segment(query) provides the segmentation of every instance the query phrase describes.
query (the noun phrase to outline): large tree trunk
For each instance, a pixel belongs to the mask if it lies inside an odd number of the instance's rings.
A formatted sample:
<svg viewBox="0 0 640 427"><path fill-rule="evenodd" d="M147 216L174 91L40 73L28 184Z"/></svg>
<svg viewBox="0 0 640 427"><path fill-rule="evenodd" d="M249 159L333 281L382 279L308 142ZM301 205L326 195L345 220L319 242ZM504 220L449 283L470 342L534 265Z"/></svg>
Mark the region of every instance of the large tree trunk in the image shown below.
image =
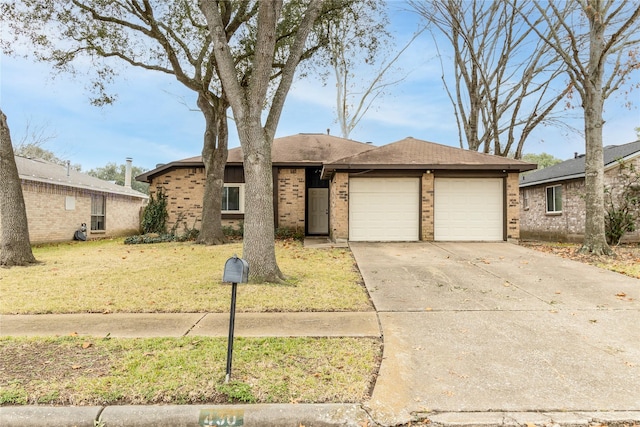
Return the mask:
<svg viewBox="0 0 640 427"><path fill-rule="evenodd" d="M604 64L602 60L604 48L604 34L605 26L601 21L599 14L589 15L590 25L590 47L588 69L588 77L585 82L584 89L585 98L583 102L585 127L585 192L585 235L583 244L580 249L580 253L591 253L599 255L610 255L613 253L606 241L604 213L604 171L602 127L604 123L603 116L603 106L604 102L602 85L604 72Z"/></svg>
<svg viewBox="0 0 640 427"><path fill-rule="evenodd" d="M7 119L0 109L0 266L25 266L36 262L30 246L28 226L26 211L21 184L15 161Z"/></svg>
<svg viewBox="0 0 640 427"><path fill-rule="evenodd" d="M259 122L254 126L244 126L238 125L239 131L245 134L240 139L244 142L243 147L245 180L247 184L245 188L245 201L246 205L244 223L243 257L249 261L251 277L258 281L275 282L280 282L284 277L278 266L275 253L274 238L273 179L271 151L272 141L267 138Z"/></svg>
<svg viewBox="0 0 640 427"><path fill-rule="evenodd" d="M206 126L204 136L204 142L202 156L205 169L205 184L202 207L202 220L198 237L197 243L208 245L215 245L225 243L225 237L222 230L221 218L222 198L224 179L224 173L228 152L228 130L226 118L227 103L220 99L208 100L204 93L200 93L197 100L198 106L203 113Z"/></svg>

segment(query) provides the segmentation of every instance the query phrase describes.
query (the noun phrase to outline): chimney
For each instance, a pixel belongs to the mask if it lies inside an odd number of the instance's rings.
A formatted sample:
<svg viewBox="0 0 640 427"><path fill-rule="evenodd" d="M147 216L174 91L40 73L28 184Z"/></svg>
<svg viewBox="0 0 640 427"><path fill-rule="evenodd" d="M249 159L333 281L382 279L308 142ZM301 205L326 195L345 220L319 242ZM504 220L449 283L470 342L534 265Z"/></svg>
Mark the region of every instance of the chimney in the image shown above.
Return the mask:
<svg viewBox="0 0 640 427"><path fill-rule="evenodd" d="M574 159L577 158L578 158L578 152L574 152Z"/></svg>
<svg viewBox="0 0 640 427"><path fill-rule="evenodd" d="M125 188L132 188L132 158L127 157L126 160L125 174L124 185Z"/></svg>
<svg viewBox="0 0 640 427"><path fill-rule="evenodd" d="M327 135L330 135L330 128L327 128Z"/></svg>

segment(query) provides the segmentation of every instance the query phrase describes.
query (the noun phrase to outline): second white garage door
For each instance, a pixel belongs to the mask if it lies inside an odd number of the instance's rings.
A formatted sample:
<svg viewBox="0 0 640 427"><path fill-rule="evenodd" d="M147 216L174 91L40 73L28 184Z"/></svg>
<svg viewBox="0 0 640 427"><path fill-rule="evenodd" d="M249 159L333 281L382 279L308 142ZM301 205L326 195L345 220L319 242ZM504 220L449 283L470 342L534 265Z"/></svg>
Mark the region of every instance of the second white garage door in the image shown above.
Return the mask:
<svg viewBox="0 0 640 427"><path fill-rule="evenodd" d="M503 241L504 228L503 215L503 180L499 178L436 178L434 192L434 240L439 241Z"/></svg>
<svg viewBox="0 0 640 427"><path fill-rule="evenodd" d="M414 241L419 239L419 215L420 187L418 178L349 178L349 240L356 241Z"/></svg>

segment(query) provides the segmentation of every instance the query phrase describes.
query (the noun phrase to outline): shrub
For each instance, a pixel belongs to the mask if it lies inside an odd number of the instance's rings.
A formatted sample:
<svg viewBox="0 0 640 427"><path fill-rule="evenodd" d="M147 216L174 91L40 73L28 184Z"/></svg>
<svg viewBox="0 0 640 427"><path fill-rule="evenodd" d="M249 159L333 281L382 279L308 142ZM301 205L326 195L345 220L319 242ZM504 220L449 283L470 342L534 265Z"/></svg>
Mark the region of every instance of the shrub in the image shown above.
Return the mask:
<svg viewBox="0 0 640 427"><path fill-rule="evenodd" d="M156 198L152 193L148 204L144 210L142 220L142 228L143 234L153 233L166 234L166 223L168 218L167 203L167 197L162 187L159 187L156 192Z"/></svg>
<svg viewBox="0 0 640 427"><path fill-rule="evenodd" d="M627 165L619 161L620 167L617 179L617 186L605 187L605 232L608 243L614 245L618 245L625 233L635 231L637 222L640 218L640 172L637 171L632 163Z"/></svg>

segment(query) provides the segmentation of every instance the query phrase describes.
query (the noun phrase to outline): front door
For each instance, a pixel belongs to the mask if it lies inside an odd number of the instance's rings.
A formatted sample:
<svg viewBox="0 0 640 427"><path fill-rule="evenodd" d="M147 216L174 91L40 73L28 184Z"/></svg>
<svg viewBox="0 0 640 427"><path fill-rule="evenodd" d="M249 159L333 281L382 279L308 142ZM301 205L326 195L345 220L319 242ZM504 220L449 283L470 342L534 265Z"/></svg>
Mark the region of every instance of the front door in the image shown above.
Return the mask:
<svg viewBox="0 0 640 427"><path fill-rule="evenodd" d="M308 202L307 206L308 218L308 234L328 235L329 229L328 211L329 205L329 188L308 188Z"/></svg>

